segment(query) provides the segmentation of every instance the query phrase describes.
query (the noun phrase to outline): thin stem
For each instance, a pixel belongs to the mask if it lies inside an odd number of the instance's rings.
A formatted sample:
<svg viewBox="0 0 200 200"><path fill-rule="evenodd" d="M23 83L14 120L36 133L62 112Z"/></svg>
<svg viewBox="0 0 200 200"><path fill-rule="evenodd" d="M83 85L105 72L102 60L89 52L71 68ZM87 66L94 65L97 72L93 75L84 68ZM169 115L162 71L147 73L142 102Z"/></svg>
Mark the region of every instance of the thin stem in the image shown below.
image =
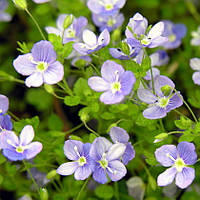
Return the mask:
<svg viewBox="0 0 200 200"><path fill-rule="evenodd" d="M188 0L186 2L186 6L187 5L189 11L196 20L197 21L200 23L200 15L197 10L195 6L192 1Z"/></svg>
<svg viewBox="0 0 200 200"><path fill-rule="evenodd" d="M69 87L66 80L64 78L63 81L65 87L65 91L71 96L73 96L73 92L72 91Z"/></svg>
<svg viewBox="0 0 200 200"><path fill-rule="evenodd" d="M21 120L15 115L11 112L9 111L6 112L16 121L17 121Z"/></svg>
<svg viewBox="0 0 200 200"><path fill-rule="evenodd" d="M152 84L153 94L155 95L156 94L155 91L154 83L153 72L152 67L150 68L151 76Z"/></svg>
<svg viewBox="0 0 200 200"><path fill-rule="evenodd" d="M52 95L59 99L65 100L64 99L64 97L61 97L56 94L57 93L52 93Z"/></svg>
<svg viewBox="0 0 200 200"><path fill-rule="evenodd" d="M27 170L28 173L37 191L40 197L40 191L38 186L30 171L25 161L23 160L22 160L26 170Z"/></svg>
<svg viewBox="0 0 200 200"><path fill-rule="evenodd" d="M178 92L175 88L172 88L179 97L181 99L188 109L193 117L196 123L198 123L198 121L192 110L185 100L183 98Z"/></svg>
<svg viewBox="0 0 200 200"><path fill-rule="evenodd" d="M54 187L55 187L57 191L61 191L61 190L57 185L53 179L52 183Z"/></svg>
<svg viewBox="0 0 200 200"><path fill-rule="evenodd" d="M173 131L166 133L169 135L178 133L183 134L185 132L183 131Z"/></svg>
<svg viewBox="0 0 200 200"><path fill-rule="evenodd" d="M78 129L84 125L82 122L81 124L80 124L73 128L67 131L66 134L69 134L73 132Z"/></svg>
<svg viewBox="0 0 200 200"><path fill-rule="evenodd" d="M82 186L82 187L77 196L76 200L79 200L83 191L85 188L90 178L89 176L87 179Z"/></svg>
<svg viewBox="0 0 200 200"><path fill-rule="evenodd" d="M100 136L100 135L89 127L85 121L83 122L86 128L93 133L98 137Z"/></svg>
<svg viewBox="0 0 200 200"><path fill-rule="evenodd" d="M36 20L33 16L28 10L29 9L25 9L25 10L27 13L31 18L35 24L39 31L43 39L46 40L46 39L39 25Z"/></svg>
<svg viewBox="0 0 200 200"><path fill-rule="evenodd" d="M159 119L159 121L162 131L166 131L165 130L162 119Z"/></svg>
<svg viewBox="0 0 200 200"><path fill-rule="evenodd" d="M120 200L118 187L118 183L116 181L114 184L115 190L115 194L116 200Z"/></svg>

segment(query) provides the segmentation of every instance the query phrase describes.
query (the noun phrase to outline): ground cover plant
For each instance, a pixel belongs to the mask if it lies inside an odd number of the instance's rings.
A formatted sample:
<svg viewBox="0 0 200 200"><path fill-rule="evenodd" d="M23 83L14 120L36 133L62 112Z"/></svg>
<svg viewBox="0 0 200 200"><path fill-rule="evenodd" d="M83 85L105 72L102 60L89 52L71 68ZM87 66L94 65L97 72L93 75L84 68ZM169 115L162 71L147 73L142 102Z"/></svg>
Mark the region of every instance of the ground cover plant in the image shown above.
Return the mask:
<svg viewBox="0 0 200 200"><path fill-rule="evenodd" d="M0 0L0 147L0 199L41 200L86 200L104 199L123 200L198 199L200 195L200 100L200 25L200 2L193 0L147 0L36 0Z"/></svg>

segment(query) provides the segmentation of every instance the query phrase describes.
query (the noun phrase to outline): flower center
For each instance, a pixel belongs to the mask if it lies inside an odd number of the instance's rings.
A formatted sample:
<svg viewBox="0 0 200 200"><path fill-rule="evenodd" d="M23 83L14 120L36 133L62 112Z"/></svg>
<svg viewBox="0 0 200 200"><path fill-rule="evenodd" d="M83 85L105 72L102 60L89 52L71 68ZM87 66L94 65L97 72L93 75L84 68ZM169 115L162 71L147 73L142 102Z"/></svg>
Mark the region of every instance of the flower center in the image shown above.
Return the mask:
<svg viewBox="0 0 200 200"><path fill-rule="evenodd" d="M36 67L37 70L41 72L45 71L48 67L48 64L45 62L38 62L37 66Z"/></svg>
<svg viewBox="0 0 200 200"><path fill-rule="evenodd" d="M108 26L112 27L116 22L115 20L111 19L109 19L107 23Z"/></svg>
<svg viewBox="0 0 200 200"><path fill-rule="evenodd" d="M0 110L0 114L3 112L1 108Z"/></svg>
<svg viewBox="0 0 200 200"><path fill-rule="evenodd" d="M182 169L186 166L182 158L178 158L177 160L176 158L175 165L176 169L178 172L182 172Z"/></svg>
<svg viewBox="0 0 200 200"><path fill-rule="evenodd" d="M149 45L150 43L150 39L146 36L145 35L141 41L141 44L145 46Z"/></svg>
<svg viewBox="0 0 200 200"><path fill-rule="evenodd" d="M168 37L168 38L170 42L174 42L176 38L176 35L172 34Z"/></svg>
<svg viewBox="0 0 200 200"><path fill-rule="evenodd" d="M161 108L165 108L168 104L169 102L169 98L163 97L164 98L160 98L158 103Z"/></svg>
<svg viewBox="0 0 200 200"><path fill-rule="evenodd" d="M112 84L111 88L112 86L112 93L114 94L118 91L120 91L121 87L121 83L117 81L113 83Z"/></svg>
<svg viewBox="0 0 200 200"><path fill-rule="evenodd" d="M16 152L19 153L23 153L24 151L23 147L19 146L17 147L16 148Z"/></svg>
<svg viewBox="0 0 200 200"><path fill-rule="evenodd" d="M102 158L99 162L102 168L106 169L108 166L108 161L106 159L106 155L107 154L103 153Z"/></svg>
<svg viewBox="0 0 200 200"><path fill-rule="evenodd" d="M106 10L108 11L113 9L113 5L111 4L106 4L105 7Z"/></svg>
<svg viewBox="0 0 200 200"><path fill-rule="evenodd" d="M70 38L74 38L75 36L75 31L72 29L68 29L66 35L66 36Z"/></svg>
<svg viewBox="0 0 200 200"><path fill-rule="evenodd" d="M78 161L79 165L82 166L86 164L86 158L83 156L81 156Z"/></svg>

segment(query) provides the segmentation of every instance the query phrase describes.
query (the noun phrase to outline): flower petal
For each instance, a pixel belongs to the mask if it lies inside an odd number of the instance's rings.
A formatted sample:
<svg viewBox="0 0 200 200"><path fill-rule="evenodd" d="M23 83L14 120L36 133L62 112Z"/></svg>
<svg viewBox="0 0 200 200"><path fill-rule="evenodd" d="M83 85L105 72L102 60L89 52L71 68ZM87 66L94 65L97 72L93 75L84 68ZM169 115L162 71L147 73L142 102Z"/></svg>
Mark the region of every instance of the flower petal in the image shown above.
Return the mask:
<svg viewBox="0 0 200 200"><path fill-rule="evenodd" d="M164 44L168 41L168 38L166 37L161 36L157 37L151 40L151 42L148 46L148 48L154 48L160 46Z"/></svg>
<svg viewBox="0 0 200 200"><path fill-rule="evenodd" d="M50 63L55 61L57 57L56 53L52 44L50 43L52 42L42 40L42 41L35 43L31 51L34 61L39 62L45 62L49 64Z"/></svg>
<svg viewBox="0 0 200 200"><path fill-rule="evenodd" d="M43 147L41 143L39 142L32 142L31 144L27 145L27 148L24 152L26 159L31 159L35 157L38 153L40 153Z"/></svg>
<svg viewBox="0 0 200 200"><path fill-rule="evenodd" d="M110 40L110 34L108 30L106 29L104 29L101 33L98 38L98 44L103 46L103 47L109 44Z"/></svg>
<svg viewBox="0 0 200 200"><path fill-rule="evenodd" d="M16 58L13 62L13 65L16 71L21 74L25 76L27 76L31 74L35 71L36 67L36 64L32 63L31 60L32 59L34 58L32 57L31 53L29 53L27 54L21 55Z"/></svg>
<svg viewBox="0 0 200 200"><path fill-rule="evenodd" d="M155 156L158 162L162 165L166 167L172 166L174 164L174 160L178 159L177 158L177 152L178 154L176 147L177 146L171 145L164 145L159 148L157 148L155 152ZM171 156L172 158L168 157Z"/></svg>
<svg viewBox="0 0 200 200"><path fill-rule="evenodd" d="M186 141L179 143L177 147L178 152L180 157L181 158L183 159L186 165L191 165L195 164L197 159L197 155L195 151L195 147L193 143L185 142Z"/></svg>
<svg viewBox="0 0 200 200"><path fill-rule="evenodd" d="M12 161L22 160L26 157L24 157L24 154L20 153L18 153L14 150L16 149L3 149L3 155L8 158L8 159Z"/></svg>
<svg viewBox="0 0 200 200"><path fill-rule="evenodd" d="M111 138L114 143L127 143L129 139L129 135L128 134L123 128L117 127L112 127L110 130L109 134Z"/></svg>
<svg viewBox="0 0 200 200"><path fill-rule="evenodd" d="M54 34L58 36L62 36L60 35L62 34L60 30L56 28L48 26L49 27L45 27L45 31L49 34Z"/></svg>
<svg viewBox="0 0 200 200"><path fill-rule="evenodd" d="M69 140L65 141L64 147L63 150L64 148L64 153L68 159L73 160L77 160L79 159L79 155L82 156L83 154L83 143L81 141L73 140Z"/></svg>
<svg viewBox="0 0 200 200"><path fill-rule="evenodd" d="M61 165L60 165L56 171L58 174L66 176L69 175L73 174L75 171L79 166L77 162L67 162L69 163L65 163Z"/></svg>
<svg viewBox="0 0 200 200"><path fill-rule="evenodd" d="M169 100L168 105L166 107L166 111L168 112L176 108L180 107L183 103L183 102L177 93L173 94L173 95Z"/></svg>
<svg viewBox="0 0 200 200"><path fill-rule="evenodd" d="M124 154L122 156L122 160L123 164L127 165L129 161L131 161L135 156L135 151L130 141L126 146L126 148Z"/></svg>
<svg viewBox="0 0 200 200"><path fill-rule="evenodd" d="M127 171L125 166L124 165L124 164L117 160L116 160L109 162L107 170L106 170L109 177L112 181L117 181L124 177L126 175Z"/></svg>
<svg viewBox="0 0 200 200"><path fill-rule="evenodd" d="M122 91L124 95L128 95L131 91L133 88L133 86L136 80L135 76L131 71L127 71L125 72L121 75L119 79L120 79L121 87L121 91Z"/></svg>
<svg viewBox="0 0 200 200"><path fill-rule="evenodd" d="M167 113L165 109L155 105L149 107L143 111L143 116L148 119L157 119L165 117Z"/></svg>
<svg viewBox="0 0 200 200"><path fill-rule="evenodd" d="M97 92L102 92L107 90L110 89L111 85L102 78L97 76L94 76L88 79L88 85L89 85L91 89L95 90Z"/></svg>
<svg viewBox="0 0 200 200"><path fill-rule="evenodd" d="M33 140L34 136L34 130L32 126L30 125L26 125L22 130L19 137L20 143L20 145L24 146L28 144Z"/></svg>
<svg viewBox="0 0 200 200"><path fill-rule="evenodd" d="M100 161L102 157L103 153L106 153L112 144L110 141L103 137L99 137L95 139L92 144L90 151L90 157L96 161Z"/></svg>
<svg viewBox="0 0 200 200"><path fill-rule="evenodd" d="M182 171L182 172L177 173L176 178L176 185L182 189L187 188L193 181L195 177L195 170L192 168L188 167L184 167Z"/></svg>
<svg viewBox="0 0 200 200"><path fill-rule="evenodd" d="M126 145L122 143L116 143L118 144L114 144L110 147L106 157L107 160L110 161L118 159L124 154L126 147Z"/></svg>
<svg viewBox="0 0 200 200"><path fill-rule="evenodd" d="M122 93L118 92L117 91L114 95L111 90L104 92L100 97L100 101L104 103L105 104L114 104L119 103L124 99L124 95Z"/></svg>
<svg viewBox="0 0 200 200"><path fill-rule="evenodd" d="M92 47L96 45L97 43L97 38L95 34L91 31L87 29L83 31L83 37L82 35L84 43L87 44L87 45Z"/></svg>
<svg viewBox="0 0 200 200"><path fill-rule="evenodd" d="M143 89L145 88L141 85L138 89L137 92L138 98L142 101L148 104L152 104L157 100L159 99L149 90L147 89Z"/></svg>
<svg viewBox="0 0 200 200"><path fill-rule="evenodd" d="M34 73L30 75L30 76L26 78L25 83L26 86L29 87L38 87L42 85L43 83L43 76L41 72L34 72Z"/></svg>
<svg viewBox="0 0 200 200"><path fill-rule="evenodd" d="M111 82L115 82L117 73L119 76L119 78L122 74L123 72L124 74L124 70L122 66L113 61L108 60L105 62L104 63L101 68L101 72L102 78L103 78L107 81L113 83Z"/></svg>
<svg viewBox="0 0 200 200"><path fill-rule="evenodd" d="M8 98L4 95L0 95L0 114L5 114L7 111L9 106L9 102Z"/></svg>
<svg viewBox="0 0 200 200"><path fill-rule="evenodd" d="M8 115L0 115L0 125L2 129L8 130L12 130L13 126L11 119L12 118Z"/></svg>
<svg viewBox="0 0 200 200"><path fill-rule="evenodd" d="M19 145L19 140L17 136L14 132L10 131L3 131L3 133L4 133L1 137L2 148L5 149L3 148L8 149L13 149L14 147Z"/></svg>
<svg viewBox="0 0 200 200"><path fill-rule="evenodd" d="M176 168L174 167L172 167L166 170L158 176L157 181L158 186L166 186L172 183L175 177L176 173Z"/></svg>
<svg viewBox="0 0 200 200"><path fill-rule="evenodd" d="M190 59L190 67L194 70L200 70L200 58L194 58Z"/></svg>
<svg viewBox="0 0 200 200"><path fill-rule="evenodd" d="M159 75L160 75L160 70L154 67L152 67L153 77L154 78ZM151 80L151 70L150 69L146 72L146 76L143 78L146 80Z"/></svg>
<svg viewBox="0 0 200 200"><path fill-rule="evenodd" d="M92 171L89 167L89 165L83 165L85 166L81 166L77 168L74 174L75 179L78 180L84 180L88 178L92 172Z"/></svg>
<svg viewBox="0 0 200 200"><path fill-rule="evenodd" d="M99 166L98 169L97 167L93 173L93 179L98 182L102 184L104 184L108 181L105 170Z"/></svg>
<svg viewBox="0 0 200 200"><path fill-rule="evenodd" d="M62 80L64 75L64 68L62 64L58 61L57 61L53 63L47 68L48 69L44 72L43 76L44 78L44 82L51 85L51 84L55 84Z"/></svg>
<svg viewBox="0 0 200 200"><path fill-rule="evenodd" d="M155 24L150 30L148 34L148 38L152 38L151 39L161 36L164 30L164 23L163 22L159 22Z"/></svg>
<svg viewBox="0 0 200 200"><path fill-rule="evenodd" d="M198 71L199 72L194 72L192 76L192 78L195 84L200 85L200 72Z"/></svg>

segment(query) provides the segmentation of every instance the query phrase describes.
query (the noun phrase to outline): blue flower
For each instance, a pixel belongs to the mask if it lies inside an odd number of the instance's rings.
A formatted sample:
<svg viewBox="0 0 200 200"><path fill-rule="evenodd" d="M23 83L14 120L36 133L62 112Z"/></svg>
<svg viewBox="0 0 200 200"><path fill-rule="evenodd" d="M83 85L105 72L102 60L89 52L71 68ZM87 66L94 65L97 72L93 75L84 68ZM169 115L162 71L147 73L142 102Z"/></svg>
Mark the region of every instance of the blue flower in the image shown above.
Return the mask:
<svg viewBox="0 0 200 200"><path fill-rule="evenodd" d="M200 26L198 26L197 31L192 31L191 34L192 38L190 42L192 44L190 45L196 46L200 45Z"/></svg>
<svg viewBox="0 0 200 200"><path fill-rule="evenodd" d="M7 22L11 20L11 17L8 13L4 12L7 7L8 7L8 3L7 0L0 0L0 21L2 21Z"/></svg>
<svg viewBox="0 0 200 200"><path fill-rule="evenodd" d="M65 176L70 175L74 173L74 178L77 180L84 180L89 177L92 172L91 167L92 160L91 159L89 155L91 144L89 143L84 144L80 141L73 140L69 140L65 142L64 147L64 153L69 160L72 160L72 162L68 162L63 164L57 169L57 173Z"/></svg>
<svg viewBox="0 0 200 200"><path fill-rule="evenodd" d="M196 70L196 72L194 72L192 78L195 84L200 85L200 58L193 58L191 59L190 60L190 67L194 70Z"/></svg>
<svg viewBox="0 0 200 200"><path fill-rule="evenodd" d="M107 182L108 181L107 176L113 181L117 181L124 177L125 176L127 171L126 168L123 163L119 161L120 157L123 155L126 148L126 145L125 145L121 143L117 144L113 144L103 137L97 137L92 144L90 152L90 156L93 160L93 164L92 168L93 172L93 179L98 182L103 184Z"/></svg>
<svg viewBox="0 0 200 200"><path fill-rule="evenodd" d="M0 134L3 134L3 136L1 136L1 147L3 150L3 155L9 159L10 160L14 161L26 159L31 159L37 155L42 149L42 144L39 142L30 142L33 140L34 136L34 131L32 126L28 125L26 125L22 130L18 138L14 132L10 131L4 131Z"/></svg>

